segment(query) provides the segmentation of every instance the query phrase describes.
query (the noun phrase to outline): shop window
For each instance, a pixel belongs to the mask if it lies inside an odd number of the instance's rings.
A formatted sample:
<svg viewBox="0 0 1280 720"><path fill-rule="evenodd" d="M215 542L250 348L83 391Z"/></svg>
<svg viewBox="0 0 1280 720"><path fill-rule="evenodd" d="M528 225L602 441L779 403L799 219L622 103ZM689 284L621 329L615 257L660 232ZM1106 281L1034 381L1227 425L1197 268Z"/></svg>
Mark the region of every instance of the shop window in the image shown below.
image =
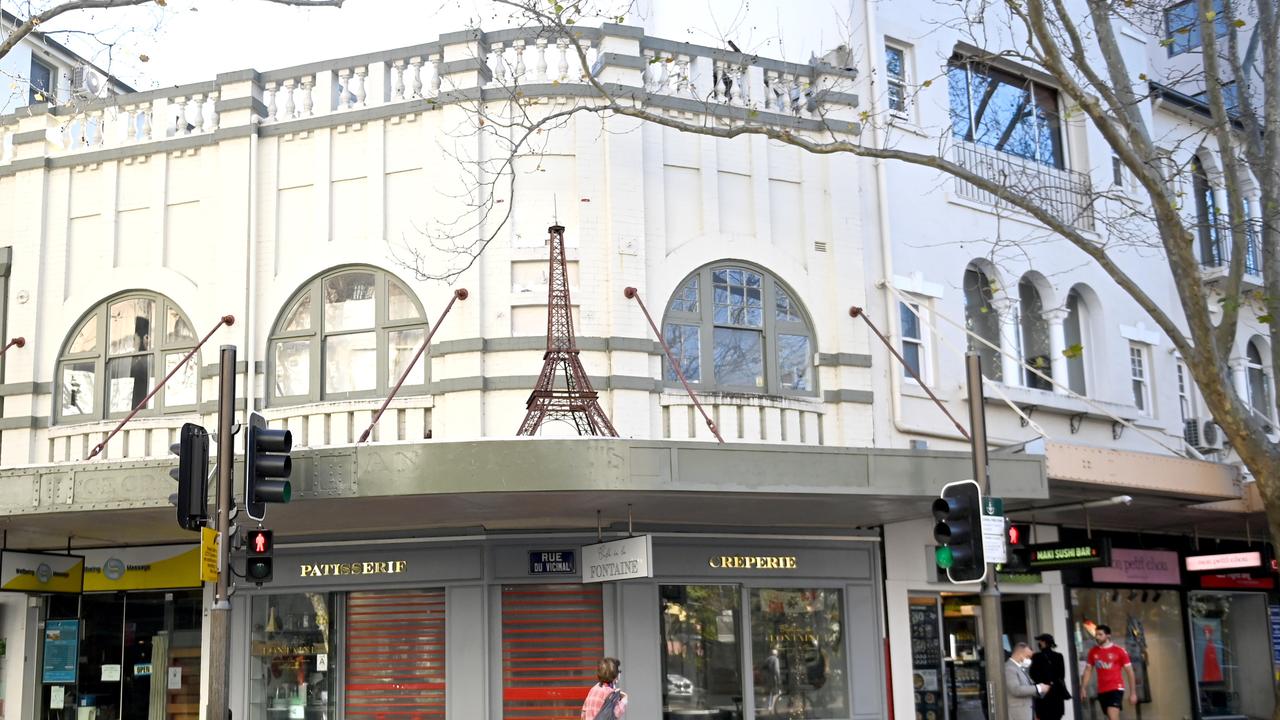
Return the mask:
<svg viewBox="0 0 1280 720"><path fill-rule="evenodd" d="M1096 644L1093 633L1101 623L1110 626L1112 643L1125 649L1131 660L1136 682L1140 717L1175 718L1192 717L1186 660L1186 639L1180 593L1172 589L1133 587L1116 588L1071 588L1072 627L1071 632L1076 658L1082 661ZM1096 697L1096 681L1075 694L1082 699Z"/></svg>
<svg viewBox="0 0 1280 720"><path fill-rule="evenodd" d="M687 277L669 300L663 324L663 336L686 380L707 390L795 395L814 395L817 389L812 365L816 344L807 316L793 292L764 270L738 265L710 265ZM674 366L664 359L663 379L672 384L677 378ZM704 348L712 350L704 363Z"/></svg>
<svg viewBox="0 0 1280 720"><path fill-rule="evenodd" d="M321 716L336 717L337 693L333 684L339 662L334 620L337 597L334 593L307 592L253 598L252 607L249 683L250 720Z"/></svg>
<svg viewBox="0 0 1280 720"><path fill-rule="evenodd" d="M661 605L660 623L662 635L663 709L665 717L680 717L682 711L719 710L721 719L736 720L742 718L742 681L740 589L732 585L670 585L660 587Z"/></svg>
<svg viewBox="0 0 1280 720"><path fill-rule="evenodd" d="M577 718L590 688L596 683L595 670L604 653L601 585L556 584L552 585L509 585L502 588L503 718Z"/></svg>
<svg viewBox="0 0 1280 720"><path fill-rule="evenodd" d="M82 319L62 347L57 374L57 419L62 422L81 422L123 416L143 400L159 378L171 371L198 341L188 318L172 301L153 293L130 293L101 304ZM198 355L183 366L142 410L142 414L194 410L198 401Z"/></svg>
<svg viewBox="0 0 1280 720"><path fill-rule="evenodd" d="M384 396L405 369L427 335L426 317L413 292L388 273L372 268L347 268L313 278L292 297L273 328L268 356L271 400L278 404ZM424 392L428 381L425 354L407 376L401 395Z"/></svg>
<svg viewBox="0 0 1280 720"><path fill-rule="evenodd" d="M1261 593L1192 592L1187 603L1191 626L1192 654L1201 716L1271 717L1273 708L1271 647L1267 630L1269 623L1267 596Z"/></svg>
<svg viewBox="0 0 1280 720"><path fill-rule="evenodd" d="M752 666L761 674L760 682L755 682L755 717L760 718L781 718L800 717L817 719L849 717L849 684L844 646L843 592L837 589L760 589L751 589Z"/></svg>

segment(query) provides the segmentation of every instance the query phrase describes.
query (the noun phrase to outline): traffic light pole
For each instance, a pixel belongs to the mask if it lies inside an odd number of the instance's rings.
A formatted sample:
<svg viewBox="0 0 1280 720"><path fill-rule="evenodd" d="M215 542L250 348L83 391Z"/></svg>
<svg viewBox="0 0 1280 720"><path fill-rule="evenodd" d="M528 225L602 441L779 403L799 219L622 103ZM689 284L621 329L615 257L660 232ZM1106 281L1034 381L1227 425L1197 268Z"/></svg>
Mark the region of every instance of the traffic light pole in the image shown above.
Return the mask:
<svg viewBox="0 0 1280 720"><path fill-rule="evenodd" d="M210 643L208 697L206 720L220 720L229 718L230 603L228 590L230 537L229 533L234 461L233 429L234 419L236 348L233 344L220 347L220 371L218 404L217 495L216 529L219 535L218 554L219 573L215 588L214 602L210 614Z"/></svg>
<svg viewBox="0 0 1280 720"><path fill-rule="evenodd" d="M1008 720L1007 700L1005 688L1001 594L997 582L996 565L988 563L981 598L984 657L987 681L989 720ZM989 496L991 492L988 462L981 358L976 352L970 351L965 354L973 468L974 478L980 485L985 496Z"/></svg>

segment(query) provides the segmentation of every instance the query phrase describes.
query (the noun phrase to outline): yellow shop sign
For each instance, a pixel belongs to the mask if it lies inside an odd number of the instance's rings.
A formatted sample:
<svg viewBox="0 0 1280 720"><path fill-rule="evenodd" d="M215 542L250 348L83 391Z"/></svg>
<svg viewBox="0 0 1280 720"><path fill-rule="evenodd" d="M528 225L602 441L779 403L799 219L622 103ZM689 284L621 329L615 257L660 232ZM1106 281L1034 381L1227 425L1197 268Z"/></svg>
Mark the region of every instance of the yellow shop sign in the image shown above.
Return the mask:
<svg viewBox="0 0 1280 720"><path fill-rule="evenodd" d="M200 564L200 545L169 545L89 550L85 551L84 592L136 590L153 590L201 587Z"/></svg>
<svg viewBox="0 0 1280 720"><path fill-rule="evenodd" d="M84 578L85 558L79 555L16 552L5 550L0 555L0 590L45 593L81 593Z"/></svg>

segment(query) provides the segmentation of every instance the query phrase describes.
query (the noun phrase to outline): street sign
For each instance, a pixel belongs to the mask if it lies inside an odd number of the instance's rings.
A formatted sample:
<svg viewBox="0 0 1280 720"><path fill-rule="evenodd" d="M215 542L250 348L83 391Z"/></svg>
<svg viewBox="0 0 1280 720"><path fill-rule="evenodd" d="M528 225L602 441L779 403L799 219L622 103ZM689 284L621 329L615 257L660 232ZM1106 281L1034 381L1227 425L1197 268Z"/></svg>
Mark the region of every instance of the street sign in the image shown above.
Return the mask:
<svg viewBox="0 0 1280 720"><path fill-rule="evenodd" d="M219 534L210 527L201 527L200 561L200 576L202 582L217 582L220 570L219 563Z"/></svg>
<svg viewBox="0 0 1280 720"><path fill-rule="evenodd" d="M575 561L575 550L557 550L553 551L529 551L529 575L572 575L577 573L577 567Z"/></svg>
<svg viewBox="0 0 1280 720"><path fill-rule="evenodd" d="M1002 498L988 496L982 499L982 534L984 553L986 562L990 564L1001 564L1007 562L1006 545L1006 532Z"/></svg>
<svg viewBox="0 0 1280 720"><path fill-rule="evenodd" d="M1110 542L1107 538L1073 543L1055 543L1031 545L1028 565L1031 570L1038 571L1060 569L1066 567L1097 567L1111 565L1111 551Z"/></svg>

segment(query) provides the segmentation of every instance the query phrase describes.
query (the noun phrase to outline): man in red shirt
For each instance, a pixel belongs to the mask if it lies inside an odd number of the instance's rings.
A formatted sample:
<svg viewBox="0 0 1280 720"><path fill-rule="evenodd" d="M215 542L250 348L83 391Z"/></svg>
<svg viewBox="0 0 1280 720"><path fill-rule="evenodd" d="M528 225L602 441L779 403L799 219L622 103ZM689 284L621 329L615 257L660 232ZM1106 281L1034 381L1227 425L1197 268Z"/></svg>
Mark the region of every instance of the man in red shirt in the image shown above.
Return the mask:
<svg viewBox="0 0 1280 720"><path fill-rule="evenodd" d="M1081 682L1081 688L1083 693L1096 667L1097 677L1097 701L1110 720L1119 720L1126 688L1130 704L1137 705L1136 682L1130 658L1125 649L1111 643L1111 628L1106 625L1098 625L1095 631L1096 647L1090 649L1087 658L1087 663Z"/></svg>

